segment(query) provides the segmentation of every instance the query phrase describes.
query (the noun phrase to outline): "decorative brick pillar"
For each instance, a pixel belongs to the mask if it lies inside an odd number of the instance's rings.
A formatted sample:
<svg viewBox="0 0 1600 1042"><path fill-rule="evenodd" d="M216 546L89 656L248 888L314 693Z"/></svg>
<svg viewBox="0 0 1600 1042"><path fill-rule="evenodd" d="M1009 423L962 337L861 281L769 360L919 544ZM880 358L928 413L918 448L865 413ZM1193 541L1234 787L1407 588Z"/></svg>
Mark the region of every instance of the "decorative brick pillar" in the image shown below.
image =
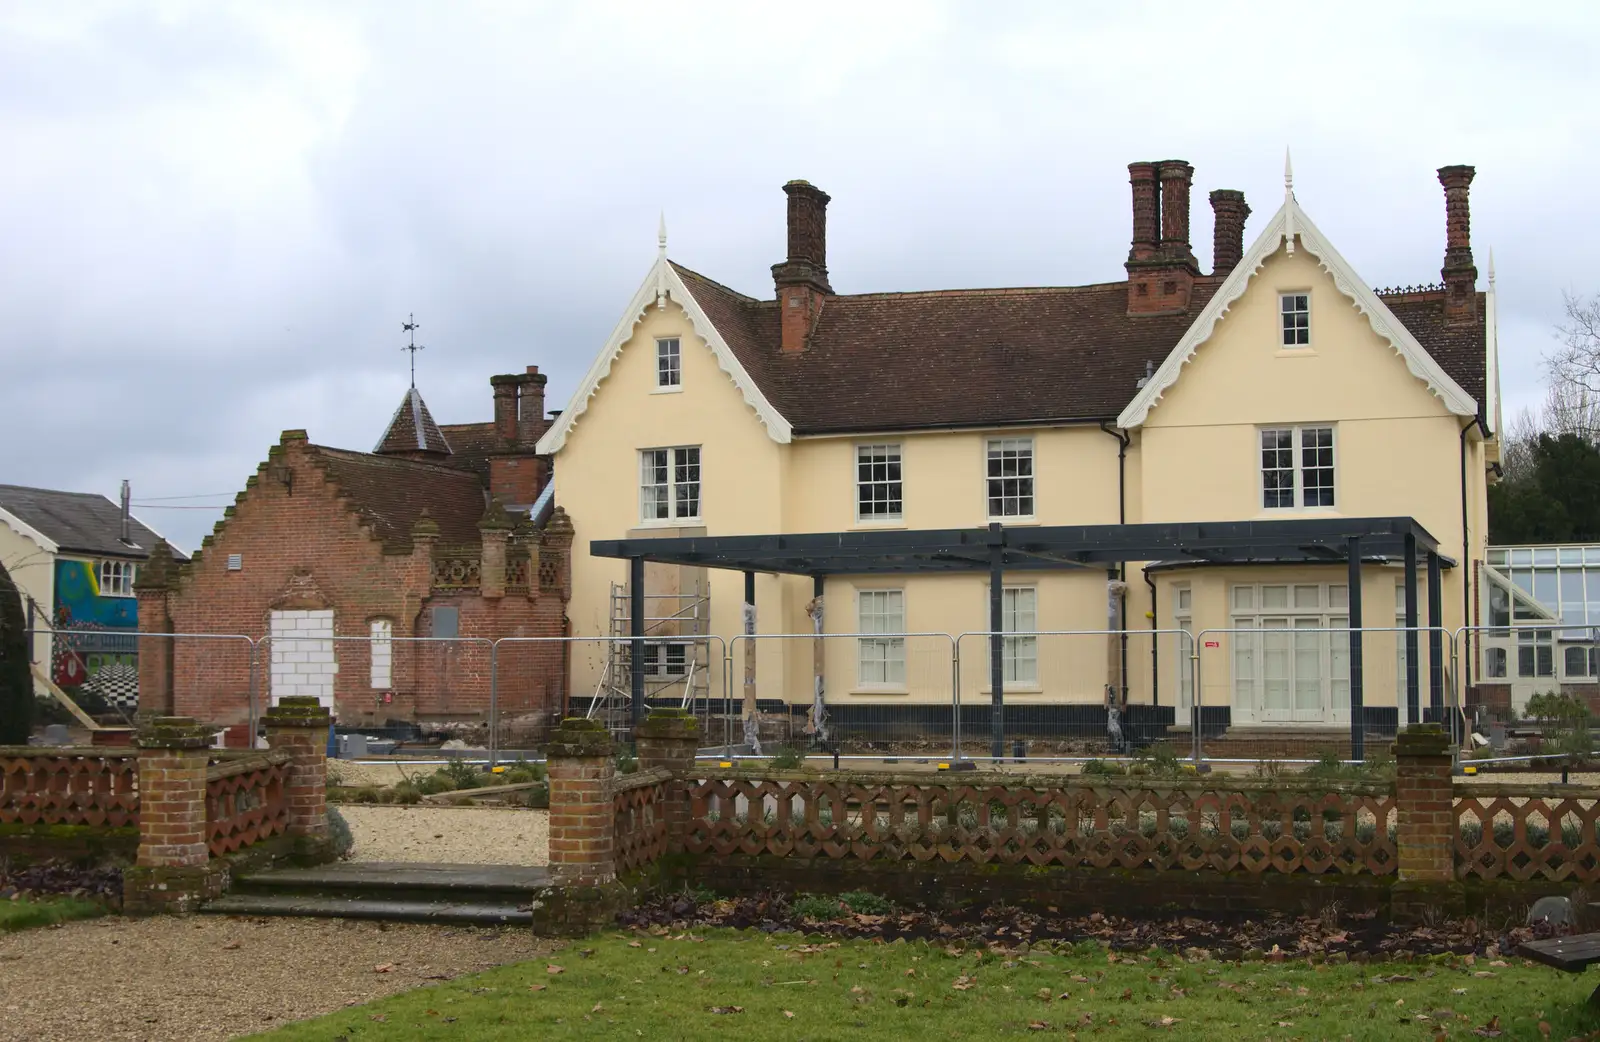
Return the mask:
<svg viewBox="0 0 1600 1042"><path fill-rule="evenodd" d="M491 497L485 512L477 526L480 532L481 545L480 564L480 595L486 599L499 599L505 595L506 581L507 544L513 525L513 521L498 500Z"/></svg>
<svg viewBox="0 0 1600 1042"><path fill-rule="evenodd" d="M670 851L681 854L689 817L687 776L693 767L699 746L700 730L698 721L685 710L657 708L635 731L639 764L642 769L664 768L673 772L675 777L667 784L667 820Z"/></svg>
<svg viewBox="0 0 1600 1042"><path fill-rule="evenodd" d="M139 569L135 584L138 629L141 633L170 634L174 628L170 613L170 599L176 584L177 568L169 544L158 539L145 563ZM153 717L174 711L173 659L175 641L170 637L140 637L138 641L139 715Z"/></svg>
<svg viewBox="0 0 1600 1042"><path fill-rule="evenodd" d="M269 747L275 750L287 750L292 754L286 791L288 810L288 834L312 845L327 844L328 826L326 802L327 744L331 717L328 709L314 696L285 696L263 717Z"/></svg>
<svg viewBox="0 0 1600 1042"><path fill-rule="evenodd" d="M207 826L207 788L208 748L213 731L186 717L155 717L141 726L135 742L139 749L140 839L135 866L124 871L124 911L130 914L190 911L220 891L222 874L210 866Z"/></svg>
<svg viewBox="0 0 1600 1042"><path fill-rule="evenodd" d="M614 772L613 745L609 734L598 721L569 717L555 731L547 752L550 790L549 858L552 883L566 887L600 887L615 881L613 783Z"/></svg>
<svg viewBox="0 0 1600 1042"><path fill-rule="evenodd" d="M1411 724L1396 738L1395 751L1397 762L1397 837L1400 883L1434 884L1455 882L1452 760L1448 736L1437 723Z"/></svg>

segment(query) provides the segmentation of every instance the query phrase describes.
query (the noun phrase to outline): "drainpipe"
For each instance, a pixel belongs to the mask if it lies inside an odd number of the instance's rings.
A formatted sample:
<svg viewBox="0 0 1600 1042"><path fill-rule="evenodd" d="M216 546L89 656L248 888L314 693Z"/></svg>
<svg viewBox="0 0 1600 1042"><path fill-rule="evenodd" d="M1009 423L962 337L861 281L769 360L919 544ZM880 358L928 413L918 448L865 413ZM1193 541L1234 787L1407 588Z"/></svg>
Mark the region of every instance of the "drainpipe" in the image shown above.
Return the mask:
<svg viewBox="0 0 1600 1042"><path fill-rule="evenodd" d="M1461 520L1463 544L1462 559L1460 565L1463 582L1463 626L1471 625L1471 587L1473 576L1468 523L1469 513L1468 499L1467 436L1474 426L1481 426L1480 421L1475 417L1460 430L1460 462ZM1471 686L1474 654L1472 653L1473 635L1469 629L1466 635L1463 662L1462 692L1464 701L1465 689Z"/></svg>
<svg viewBox="0 0 1600 1042"><path fill-rule="evenodd" d="M1128 703L1128 657L1126 605L1127 601L1126 583L1127 573L1126 562L1119 562L1118 579L1123 585L1120 614L1123 630L1119 637L1121 672L1121 700L1124 706ZM1126 525L1125 476L1126 453L1132 439L1124 432L1115 430L1108 426L1108 421L1101 421L1100 430L1118 440L1118 503L1119 525Z"/></svg>

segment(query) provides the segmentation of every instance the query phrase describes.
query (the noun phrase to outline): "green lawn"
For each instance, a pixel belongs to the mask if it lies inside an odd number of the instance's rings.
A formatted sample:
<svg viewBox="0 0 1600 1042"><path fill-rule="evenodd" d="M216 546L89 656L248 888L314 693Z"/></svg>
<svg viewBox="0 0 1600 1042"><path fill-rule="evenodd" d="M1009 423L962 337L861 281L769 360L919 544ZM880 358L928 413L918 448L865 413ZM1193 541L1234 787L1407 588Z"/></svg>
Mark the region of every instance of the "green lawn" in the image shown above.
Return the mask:
<svg viewBox="0 0 1600 1042"><path fill-rule="evenodd" d="M51 925L70 920L95 917L106 913L105 907L101 903L70 897L59 897L39 899L31 899L23 897L12 900L0 900L0 932L12 931Z"/></svg>
<svg viewBox="0 0 1600 1042"><path fill-rule="evenodd" d="M1584 1005L1595 982L1513 960L1353 964L1187 962L1161 954L1113 956L1092 945L1061 954L1043 951L1000 953L916 943L834 942L792 934L717 931L692 935L609 934L572 945L548 960L509 966L292 1025L259 1037L279 1042L437 1039L754 1039L787 1042L832 1040L923 1040L1052 1035L1101 1039L1419 1039L1491 1037L1564 1040L1600 1029L1600 1017Z"/></svg>

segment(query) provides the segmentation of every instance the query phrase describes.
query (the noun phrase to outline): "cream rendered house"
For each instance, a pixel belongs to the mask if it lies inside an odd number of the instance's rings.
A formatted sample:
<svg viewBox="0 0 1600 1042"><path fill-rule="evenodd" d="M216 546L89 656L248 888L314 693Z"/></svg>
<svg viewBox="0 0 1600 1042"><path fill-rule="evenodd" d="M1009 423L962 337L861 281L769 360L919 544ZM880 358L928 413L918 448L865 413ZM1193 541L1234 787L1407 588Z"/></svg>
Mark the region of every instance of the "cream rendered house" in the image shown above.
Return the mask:
<svg viewBox="0 0 1600 1042"><path fill-rule="evenodd" d="M1484 555L1487 471L1496 458L1494 296L1476 291L1466 200L1471 167L1445 167L1447 246L1442 286L1372 291L1297 203L1287 174L1284 202L1246 248L1243 194L1215 190L1214 271L1204 275L1189 246L1190 166L1171 161L1131 164L1133 240L1122 281L1075 287L843 295L833 291L826 265L826 194L804 182L788 183L788 260L774 266L775 298L750 298L666 259L664 229L658 259L539 451L555 455L556 498L575 523L571 632L598 638L625 632L629 562L585 552L596 541L840 533L1005 529L1366 518L1414 518L1438 547L1440 629L1457 630L1472 612L1467 577ZM819 589L827 634L958 634L963 713L987 713L994 664L984 632L1000 610L1006 711L1054 736L1105 736L1108 703L1160 730L1184 731L1194 717L1196 658L1205 727L1235 736L1283 731L1350 732L1350 650L1347 562L1297 554L1289 565L1234 552L1228 565L1189 553L1121 565L1007 570L998 604L987 571L755 576L756 632L809 635ZM752 688L765 709L804 711L821 679L833 723L867 722L882 731L948 728L953 690L951 640L935 637L833 638L758 641ZM735 635L744 630L747 576L680 562L645 567L652 635ZM1383 734L1403 721L1406 641L1376 630L1363 638L1366 728ZM1391 556L1361 566L1364 627L1404 624L1403 567ZM617 687L616 662L599 640L572 652L574 694ZM1444 641L1448 690L1468 681L1471 652ZM683 651L650 650L647 668L675 678L690 670ZM713 696L724 690L720 647L696 664ZM1424 706L1430 702L1427 635L1419 640ZM1423 625L1430 602L1424 568L1418 593ZM742 691L742 652L727 689Z"/></svg>

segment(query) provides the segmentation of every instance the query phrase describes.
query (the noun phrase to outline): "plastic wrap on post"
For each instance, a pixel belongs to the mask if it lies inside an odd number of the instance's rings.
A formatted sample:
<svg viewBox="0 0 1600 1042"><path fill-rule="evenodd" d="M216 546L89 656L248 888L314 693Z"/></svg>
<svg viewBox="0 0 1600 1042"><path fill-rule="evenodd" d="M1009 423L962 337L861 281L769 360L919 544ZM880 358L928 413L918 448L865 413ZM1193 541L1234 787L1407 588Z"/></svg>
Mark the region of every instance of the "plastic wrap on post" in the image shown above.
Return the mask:
<svg viewBox="0 0 1600 1042"><path fill-rule="evenodd" d="M758 756L762 754L759 735L759 720L757 708L756 679L756 656L755 641L746 643L744 668L743 742L752 754ZM744 634L754 635L756 631L756 609L754 604L747 601L742 610Z"/></svg>
<svg viewBox="0 0 1600 1042"><path fill-rule="evenodd" d="M824 630L825 597L819 594L808 604L807 613L811 618L816 639L813 644L814 691L812 708L806 729L817 744L826 746L829 738L825 694L825 667L826 653L825 642L822 638Z"/></svg>

